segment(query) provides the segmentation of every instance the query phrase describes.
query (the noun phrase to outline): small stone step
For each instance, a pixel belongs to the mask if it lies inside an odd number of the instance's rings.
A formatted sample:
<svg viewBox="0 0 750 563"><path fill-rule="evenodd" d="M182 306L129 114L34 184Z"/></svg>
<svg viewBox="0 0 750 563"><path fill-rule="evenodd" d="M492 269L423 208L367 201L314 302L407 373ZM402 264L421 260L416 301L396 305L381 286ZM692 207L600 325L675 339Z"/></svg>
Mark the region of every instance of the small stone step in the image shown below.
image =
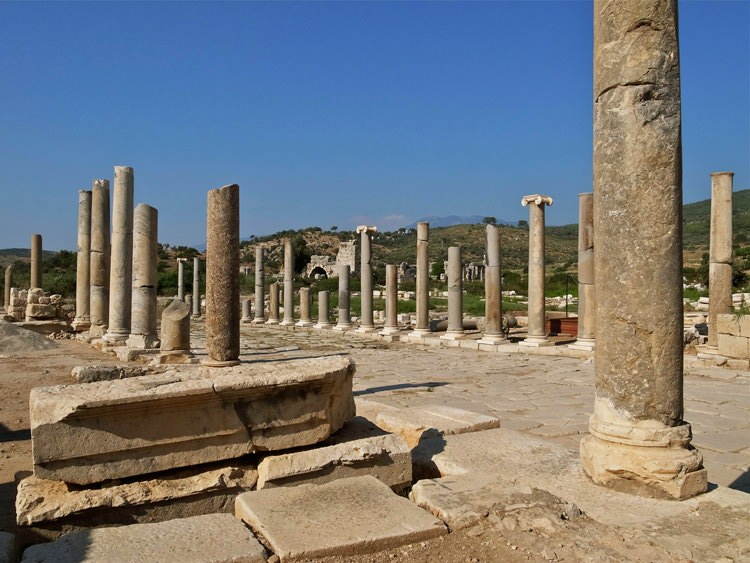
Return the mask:
<svg viewBox="0 0 750 563"><path fill-rule="evenodd" d="M21 563L137 563L148 562L171 563L266 563L266 554L264 548L247 528L240 521L228 514L211 514L151 524L140 524L111 528L101 528L67 534L54 542L32 546L26 549Z"/></svg>

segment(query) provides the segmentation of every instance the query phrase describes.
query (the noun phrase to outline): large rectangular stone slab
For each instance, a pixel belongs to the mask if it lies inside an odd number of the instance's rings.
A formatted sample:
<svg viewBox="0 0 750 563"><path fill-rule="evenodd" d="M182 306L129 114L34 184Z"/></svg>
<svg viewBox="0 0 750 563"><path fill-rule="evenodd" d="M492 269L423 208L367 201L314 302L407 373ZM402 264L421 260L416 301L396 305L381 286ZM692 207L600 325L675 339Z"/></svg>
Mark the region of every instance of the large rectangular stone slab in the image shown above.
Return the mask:
<svg viewBox="0 0 750 563"><path fill-rule="evenodd" d="M262 536L281 561L288 561L333 555L350 555L381 550L428 539L448 533L442 522L404 498L393 493L387 485L370 476L342 479L322 485L307 484L294 487L268 489L244 493L237 498L235 513L257 533Z"/></svg>
<svg viewBox="0 0 750 563"><path fill-rule="evenodd" d="M34 472L37 477L85 485L103 481L239 457L251 452L284 450L317 443L327 438L355 414L352 393L353 361L344 355L314 358L299 358L276 362L254 362L226 368L184 367L158 374L120 380L37 388L30 392L30 410Z"/></svg>
<svg viewBox="0 0 750 563"><path fill-rule="evenodd" d="M242 523L229 514L211 514L153 524L140 524L111 528L103 528L67 534L54 542L32 546L25 550L22 563L129 563L155 562L164 563L266 563L265 549Z"/></svg>

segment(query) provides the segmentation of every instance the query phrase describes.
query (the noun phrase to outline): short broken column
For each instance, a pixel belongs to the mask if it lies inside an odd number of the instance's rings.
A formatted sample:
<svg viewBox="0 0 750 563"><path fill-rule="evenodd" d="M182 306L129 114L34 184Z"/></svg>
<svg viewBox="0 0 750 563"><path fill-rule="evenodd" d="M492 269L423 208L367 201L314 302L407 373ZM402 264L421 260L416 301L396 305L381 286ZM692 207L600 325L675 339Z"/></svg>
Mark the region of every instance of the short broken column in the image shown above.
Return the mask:
<svg viewBox="0 0 750 563"><path fill-rule="evenodd" d="M410 336L420 338L430 334L429 315L429 223L425 222L417 222L416 275L416 322L415 329Z"/></svg>
<svg viewBox="0 0 750 563"><path fill-rule="evenodd" d="M246 324L252 322L251 309L251 300L248 298L242 300L242 313L241 322Z"/></svg>
<svg viewBox="0 0 750 563"><path fill-rule="evenodd" d="M157 331L157 307L158 223L158 210L146 204L139 204L134 210L133 245L132 309L130 334L126 342L128 347L138 349L154 349L160 346Z"/></svg>
<svg viewBox="0 0 750 563"><path fill-rule="evenodd" d="M389 263L386 267L386 301L385 305L386 313L386 319L384 327L380 334L386 337L397 335L401 332L398 326L398 266Z"/></svg>
<svg viewBox="0 0 750 563"><path fill-rule="evenodd" d="M192 318L201 318L201 308L200 285L200 258L194 256L193 263L193 278L192 309Z"/></svg>
<svg viewBox="0 0 750 563"><path fill-rule="evenodd" d="M333 323L330 321L329 310L329 296L328 291L323 290L318 292L318 321L312 326L317 329L324 329L332 327Z"/></svg>
<svg viewBox="0 0 750 563"><path fill-rule="evenodd" d="M11 301L12 274L13 270L13 265L8 265L5 270L4 283L4 312L9 312Z"/></svg>
<svg viewBox="0 0 750 563"><path fill-rule="evenodd" d="M256 246L255 259L255 312L253 321L253 324L261 324L266 322L265 313L264 284L264 251L261 245Z"/></svg>
<svg viewBox="0 0 750 563"><path fill-rule="evenodd" d="M676 0L628 3L627 8L614 2L597 1L594 5L594 231L596 235L595 272L600 295L613 296L596 302L595 403L588 434L581 442L580 452L583 469L596 482L628 493L683 499L707 491L707 476L700 453L691 445L691 427L683 418L682 182L680 75Z"/></svg>
<svg viewBox="0 0 750 563"><path fill-rule="evenodd" d="M77 331L86 331L90 326L90 259L91 237L91 215L92 193L87 190L80 190L78 194L78 217L77 240L76 273L76 313L71 327Z"/></svg>
<svg viewBox="0 0 750 563"><path fill-rule="evenodd" d="M239 309L240 294L239 287L239 211L240 207L239 186L234 184L209 191L207 197L206 295L206 343L208 358L202 362L206 365L216 367L224 367L238 364L240 340L239 325L240 320Z"/></svg>
<svg viewBox="0 0 750 563"><path fill-rule="evenodd" d="M279 324L280 320L279 315L279 298L280 290L278 282L274 282L269 285L269 317L265 324L272 325Z"/></svg>
<svg viewBox="0 0 750 563"><path fill-rule="evenodd" d="M360 325L356 331L366 333L376 331L374 324L373 317L373 282L371 240L372 234L378 231L375 226L360 225L356 228L356 232L360 234L361 247L360 250L360 277L361 283L360 292L361 304Z"/></svg>
<svg viewBox="0 0 750 563"><path fill-rule="evenodd" d="M294 326L294 256L291 240L286 240L284 247L284 315L280 325L285 326Z"/></svg>
<svg viewBox="0 0 750 563"><path fill-rule="evenodd" d="M178 268L178 291L177 298L182 301L185 301L184 278L184 264L186 260L185 258L177 258Z"/></svg>
<svg viewBox="0 0 750 563"><path fill-rule="evenodd" d="M303 327L309 327L314 324L311 317L311 296L309 287L301 287L299 291L300 303L300 319L296 324L296 326Z"/></svg>
<svg viewBox="0 0 750 563"><path fill-rule="evenodd" d="M545 205L552 205L553 201L550 196L534 194L522 197L522 206L528 206L530 211L529 230L528 297L528 329L527 338L520 342L519 345L533 347L554 345L554 343L547 338L544 289L545 285L545 274L544 209Z"/></svg>
<svg viewBox="0 0 750 563"><path fill-rule="evenodd" d="M174 299L163 311L161 323L160 356L160 362L168 364L177 363L190 363L193 356L190 350L190 307L178 299Z"/></svg>
<svg viewBox="0 0 750 563"><path fill-rule="evenodd" d="M732 215L733 179L734 173L730 172L711 173L711 186L712 184L709 260L709 303L708 326L708 343L709 349L701 352L717 352L718 340L717 315L732 313L732 246L733 238Z"/></svg>
<svg viewBox="0 0 750 563"><path fill-rule="evenodd" d="M463 294L462 257L461 248L453 246L448 248L448 324L446 333L440 337L444 340L458 340L464 338L463 319Z"/></svg>
<svg viewBox="0 0 750 563"><path fill-rule="evenodd" d="M90 334L94 337L102 337L107 328L109 311L109 275L110 253L110 185L108 180L102 179L95 179L92 183L91 246L90 261L90 311L91 321Z"/></svg>
<svg viewBox="0 0 750 563"><path fill-rule="evenodd" d="M33 234L31 237L31 246L30 253L31 257L30 272L30 288L42 288L42 236L39 234Z"/></svg>
<svg viewBox="0 0 750 563"><path fill-rule="evenodd" d="M485 325L483 335L478 342L482 344L494 345L506 343L507 339L502 329L502 320L503 316L502 305L502 281L499 232L496 226L488 224L486 228L486 261L484 278L485 292Z"/></svg>
<svg viewBox="0 0 750 563"><path fill-rule="evenodd" d="M350 330L352 326L350 308L350 291L349 287L350 269L350 265L340 265L338 269L339 276L338 297L338 318L337 323L332 329L342 331Z"/></svg>
<svg viewBox="0 0 750 563"><path fill-rule="evenodd" d="M133 221L134 177L132 168L125 166L115 166L112 223L111 257L110 268L109 315L108 329L104 339L110 343L123 344L130 334L131 316L133 239Z"/></svg>
<svg viewBox="0 0 750 563"><path fill-rule="evenodd" d="M596 297L595 293L594 270L593 192L579 194L579 218L578 251L578 321L577 341L568 346L572 349L591 351L595 348Z"/></svg>

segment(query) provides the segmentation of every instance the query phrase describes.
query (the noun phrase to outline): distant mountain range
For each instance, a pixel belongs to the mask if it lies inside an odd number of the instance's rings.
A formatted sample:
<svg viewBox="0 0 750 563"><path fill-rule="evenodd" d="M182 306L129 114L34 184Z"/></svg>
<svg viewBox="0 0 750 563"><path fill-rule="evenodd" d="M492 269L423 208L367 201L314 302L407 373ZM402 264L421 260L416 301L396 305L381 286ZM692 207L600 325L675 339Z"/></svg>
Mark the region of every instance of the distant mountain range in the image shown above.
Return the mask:
<svg viewBox="0 0 750 563"><path fill-rule="evenodd" d="M430 216L418 219L417 221L402 228L415 229L418 222L425 222L429 223L431 228L443 227L447 227L464 224L479 224L483 223L485 216L476 215L466 216L449 215L444 217ZM509 221L501 219L497 219L495 224L502 225L516 225L518 221Z"/></svg>

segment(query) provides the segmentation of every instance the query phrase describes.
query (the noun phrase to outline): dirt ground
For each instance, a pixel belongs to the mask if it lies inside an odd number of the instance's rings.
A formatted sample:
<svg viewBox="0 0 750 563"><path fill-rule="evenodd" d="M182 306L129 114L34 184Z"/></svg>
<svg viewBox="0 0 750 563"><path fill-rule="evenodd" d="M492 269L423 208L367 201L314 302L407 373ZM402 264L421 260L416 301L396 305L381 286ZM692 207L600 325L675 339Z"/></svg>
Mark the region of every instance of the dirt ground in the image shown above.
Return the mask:
<svg viewBox="0 0 750 563"><path fill-rule="evenodd" d="M700 521L663 522L657 535L648 531L603 526L548 493L535 491L510 506L498 507L478 523L468 528L456 530L440 538L379 552L309 560L318 563L381 563L394 561L459 563L545 561L589 561L593 562L640 561L677 562L700 561L747 561L740 553L750 554L747 540L741 540L747 533L727 525L721 508L708 506L702 509ZM31 447L28 405L29 392L32 387L72 383L70 373L73 366L117 364L116 357L105 355L83 343L72 340L57 340L53 350L38 350L6 354L0 349L0 444L0 530L14 532L15 475L31 470ZM713 530L712 540L696 547L686 545L678 539L686 533L700 534L707 525ZM675 536L675 541L664 543L663 537Z"/></svg>

